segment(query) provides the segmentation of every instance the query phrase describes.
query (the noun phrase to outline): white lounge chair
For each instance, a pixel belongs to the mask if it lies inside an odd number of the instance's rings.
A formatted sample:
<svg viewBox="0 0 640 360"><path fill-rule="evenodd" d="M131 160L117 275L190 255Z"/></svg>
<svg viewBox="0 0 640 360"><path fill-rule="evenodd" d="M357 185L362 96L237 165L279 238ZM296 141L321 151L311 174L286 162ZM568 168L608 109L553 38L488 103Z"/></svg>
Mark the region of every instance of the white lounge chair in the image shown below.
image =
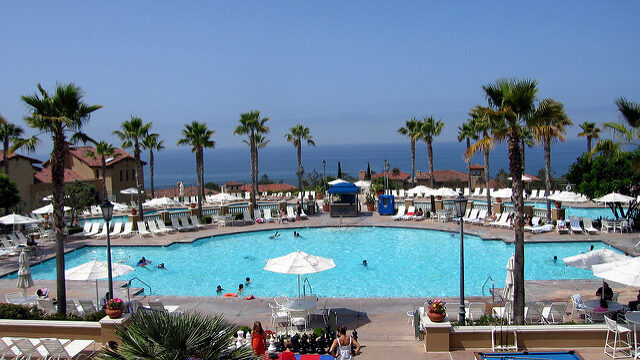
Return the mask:
<svg viewBox="0 0 640 360"><path fill-rule="evenodd" d="M295 215L293 207L291 207L287 206L287 217L289 221L295 221L296 219L296 215Z"/></svg>
<svg viewBox="0 0 640 360"><path fill-rule="evenodd" d="M142 237L149 236L153 236L153 233L149 232L146 228L145 222L143 221L137 221L138 232L138 236Z"/></svg>
<svg viewBox="0 0 640 360"><path fill-rule="evenodd" d="M542 314L544 321L550 324L556 324L564 322L564 317L568 304L565 302L554 302L549 306L543 308Z"/></svg>
<svg viewBox="0 0 640 360"><path fill-rule="evenodd" d="M559 235L560 234L567 234L571 231L570 230L566 225L566 222L563 220L558 220L556 229Z"/></svg>
<svg viewBox="0 0 640 360"><path fill-rule="evenodd" d="M402 220L411 220L415 219L415 206L410 206L407 211L407 214L402 217Z"/></svg>
<svg viewBox="0 0 640 360"><path fill-rule="evenodd" d="M165 225L164 221L163 221L160 219L158 219L157 222L158 228L168 233L176 232L178 230L176 230Z"/></svg>
<svg viewBox="0 0 640 360"><path fill-rule="evenodd" d="M181 216L180 219L180 221L183 227L185 227L190 230L193 231L193 230L197 230L197 226L190 224L188 218L185 216Z"/></svg>
<svg viewBox="0 0 640 360"><path fill-rule="evenodd" d="M482 188L482 190L480 194L480 197L486 197L487 193L487 191L486 187L484 188Z"/></svg>
<svg viewBox="0 0 640 360"><path fill-rule="evenodd" d="M494 316L498 318L505 319L509 322L510 322L513 316L513 306L511 301L506 301L505 306L499 307L494 307L492 310Z"/></svg>
<svg viewBox="0 0 640 360"><path fill-rule="evenodd" d="M545 197L545 190L543 189L541 189L539 190L538 199L544 199Z"/></svg>
<svg viewBox="0 0 640 360"><path fill-rule="evenodd" d="M169 313L176 312L179 307L179 305L166 305L166 306L159 300L151 300L153 301L149 301L149 307L154 311L166 312Z"/></svg>
<svg viewBox="0 0 640 360"><path fill-rule="evenodd" d="M270 208L265 208L264 211L264 217L263 217L265 222L273 222L275 221L272 216Z"/></svg>
<svg viewBox="0 0 640 360"><path fill-rule="evenodd" d="M124 230L118 235L121 237L129 237L133 235L133 223L130 221L129 221L124 224Z"/></svg>
<svg viewBox="0 0 640 360"><path fill-rule="evenodd" d="M470 223L478 217L479 210L474 208L475 209L472 209L468 217L463 217L463 219L462 219L464 223Z"/></svg>
<svg viewBox="0 0 640 360"><path fill-rule="evenodd" d="M47 352L48 354L47 359L67 359L80 358L80 353L86 350L91 346L96 344L94 340L74 340L64 345L58 338L44 338L39 340Z"/></svg>
<svg viewBox="0 0 640 360"><path fill-rule="evenodd" d="M473 194L470 196L475 197L479 197L480 195L480 190L481 192L480 188L476 187L474 190Z"/></svg>
<svg viewBox="0 0 640 360"><path fill-rule="evenodd" d="M405 205L403 204L398 206L398 211L396 215L392 216L392 219L395 221L400 220L404 217L405 213Z"/></svg>
<svg viewBox="0 0 640 360"><path fill-rule="evenodd" d="M203 228L207 226L205 225L200 223L198 217L195 215L191 215L190 217L192 224L198 228Z"/></svg>
<svg viewBox="0 0 640 360"><path fill-rule="evenodd" d="M109 233L110 237L112 237L119 236L122 231L122 222L116 221L114 224L113 231Z"/></svg>
<svg viewBox="0 0 640 360"><path fill-rule="evenodd" d="M15 338L11 340L18 350L20 354L19 358L24 359L37 359L46 358L47 354L44 350L42 354L37 348L35 344L31 342L29 338Z"/></svg>
<svg viewBox="0 0 640 360"><path fill-rule="evenodd" d="M538 189L534 189L531 194L530 199L537 199L538 197Z"/></svg>
<svg viewBox="0 0 640 360"><path fill-rule="evenodd" d="M485 303L479 302L470 302L468 308L466 308L466 317L471 320L473 321L478 320L483 316L485 315L485 310L486 306Z"/></svg>
<svg viewBox="0 0 640 360"><path fill-rule="evenodd" d="M244 208L242 215L243 213L243 220L244 224L253 224L254 222L254 221L251 217L249 213L249 209L247 207L245 210Z"/></svg>
<svg viewBox="0 0 640 360"><path fill-rule="evenodd" d="M100 231L100 225L98 222L94 222L92 223L91 224L91 230L84 236L91 237L97 235Z"/></svg>
<svg viewBox="0 0 640 360"><path fill-rule="evenodd" d="M87 315L95 313L98 311L95 305L92 300L87 300L80 299L78 302L84 314Z"/></svg>
<svg viewBox="0 0 640 360"><path fill-rule="evenodd" d="M53 303L53 299L38 299L37 302L38 306L46 313L49 314L53 314L57 312L57 308L56 307Z"/></svg>
<svg viewBox="0 0 640 360"><path fill-rule="evenodd" d="M181 225L179 222L177 217L171 217L171 221L172 227L176 230L180 232L189 231L189 228Z"/></svg>
<svg viewBox="0 0 640 360"><path fill-rule="evenodd" d="M508 213L500 213L502 214L497 214L497 216L496 220L485 225L494 226L500 226L500 224L506 220L504 219L508 217Z"/></svg>
<svg viewBox="0 0 640 360"><path fill-rule="evenodd" d="M95 235L96 239L97 238L107 237L106 236L109 230L109 228L105 222L102 226L102 228L101 232Z"/></svg>
<svg viewBox="0 0 640 360"><path fill-rule="evenodd" d="M531 220L531 225L525 225L524 228L525 231L532 231L532 229L538 226L539 226L540 221L540 217L534 216Z"/></svg>
<svg viewBox="0 0 640 360"><path fill-rule="evenodd" d="M482 225L487 214L487 210L485 209L481 209L478 214L478 217L470 222L473 224L480 225Z"/></svg>
<svg viewBox="0 0 640 360"><path fill-rule="evenodd" d="M90 222L85 222L83 226L83 230L82 233L78 234L80 236L88 236L91 231L92 225L92 223Z"/></svg>
<svg viewBox="0 0 640 360"><path fill-rule="evenodd" d="M543 323L544 321L542 314L544 307L545 306L541 303L534 303L525 308L525 323L531 323L529 324L538 323Z"/></svg>
<svg viewBox="0 0 640 360"><path fill-rule="evenodd" d="M167 232L158 228L155 222L155 220L151 219L152 220L145 221L146 225L148 226L149 230L152 234L164 235Z"/></svg>
<svg viewBox="0 0 640 360"><path fill-rule="evenodd" d="M570 217L570 222L571 232L574 233L578 233L582 234L585 232L584 231L580 225L580 221L579 218L572 217L571 219Z"/></svg>

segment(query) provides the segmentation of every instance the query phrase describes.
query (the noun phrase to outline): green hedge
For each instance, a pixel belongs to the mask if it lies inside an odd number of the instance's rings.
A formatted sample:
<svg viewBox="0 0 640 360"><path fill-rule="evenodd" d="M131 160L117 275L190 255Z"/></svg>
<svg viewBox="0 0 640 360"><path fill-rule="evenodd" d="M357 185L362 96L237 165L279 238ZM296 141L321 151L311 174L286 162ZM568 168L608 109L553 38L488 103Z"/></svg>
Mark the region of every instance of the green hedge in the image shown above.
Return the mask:
<svg viewBox="0 0 640 360"><path fill-rule="evenodd" d="M0 303L0 319L25 320L53 320L76 321L86 321L97 322L106 316L106 310L101 310L96 313L85 316L77 316L69 314L65 316L57 314L46 314L35 306L27 306L3 303Z"/></svg>

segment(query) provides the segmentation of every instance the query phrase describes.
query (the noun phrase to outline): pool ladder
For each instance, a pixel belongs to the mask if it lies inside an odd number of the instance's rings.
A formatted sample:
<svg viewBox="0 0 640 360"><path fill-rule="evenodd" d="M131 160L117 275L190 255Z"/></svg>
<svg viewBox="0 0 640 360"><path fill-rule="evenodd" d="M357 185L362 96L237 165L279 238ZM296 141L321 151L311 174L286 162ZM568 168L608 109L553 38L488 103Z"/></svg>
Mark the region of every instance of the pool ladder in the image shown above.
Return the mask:
<svg viewBox="0 0 640 360"><path fill-rule="evenodd" d="M127 283L122 286L127 288L127 293L128 301L130 301L130 291L131 283L134 281L132 280L137 280L148 287L149 289L149 295L153 294L152 293L152 291L151 286L136 276L136 277L131 278ZM144 286L143 289L144 291Z"/></svg>
<svg viewBox="0 0 640 360"><path fill-rule="evenodd" d="M306 288L308 285L309 289L309 294L313 294L313 292L312 287L308 278L306 276L303 281L303 295L307 296L306 295Z"/></svg>
<svg viewBox="0 0 640 360"><path fill-rule="evenodd" d="M490 280L491 284L491 289L492 299L492 303L495 303L495 282L492 278L491 276L488 276L486 280L484 282L482 286L482 292L481 290L483 297L485 294L485 287L488 283Z"/></svg>

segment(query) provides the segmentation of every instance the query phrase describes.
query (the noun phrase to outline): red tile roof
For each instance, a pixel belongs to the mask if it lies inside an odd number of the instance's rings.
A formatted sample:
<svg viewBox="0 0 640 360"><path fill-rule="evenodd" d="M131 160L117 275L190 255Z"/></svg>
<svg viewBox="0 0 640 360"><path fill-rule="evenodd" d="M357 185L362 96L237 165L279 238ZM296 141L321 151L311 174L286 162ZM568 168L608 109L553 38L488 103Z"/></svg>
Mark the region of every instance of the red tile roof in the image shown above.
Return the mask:
<svg viewBox="0 0 640 360"><path fill-rule="evenodd" d="M535 176L527 174L524 174L524 176L526 176L530 178L532 179L529 181L542 181L541 179Z"/></svg>
<svg viewBox="0 0 640 360"><path fill-rule="evenodd" d="M39 182L44 183L52 183L51 176L51 172L50 168L44 168L33 175ZM81 176L72 170L64 168L64 182L72 182L76 180L87 180L80 177Z"/></svg>
<svg viewBox="0 0 640 360"><path fill-rule="evenodd" d="M171 188L159 189L155 189L155 197L175 197L179 196L179 191L176 186ZM198 196L198 188L194 185L184 187L184 196ZM218 192L210 189L204 188L205 195L210 194L217 194ZM150 194L150 189L145 189L146 192Z"/></svg>
<svg viewBox="0 0 640 360"><path fill-rule="evenodd" d="M440 183L447 182L464 182L468 181L468 175L459 171L450 169L448 170L434 170L434 177L435 181ZM427 172L422 172L416 176L416 179L430 179L430 174Z"/></svg>
<svg viewBox="0 0 640 360"><path fill-rule="evenodd" d="M287 184L258 184L258 192L285 192L296 191L297 187ZM242 187L242 191L247 192L251 190L251 184L246 184Z"/></svg>
<svg viewBox="0 0 640 360"><path fill-rule="evenodd" d="M231 186L238 185L243 185L243 183L236 181L229 181L223 184L226 185Z"/></svg>
<svg viewBox="0 0 640 360"><path fill-rule="evenodd" d="M398 172L397 175L392 172L394 171L389 171L389 175L388 178L393 181L403 181L409 178L410 178L410 174L402 172ZM374 174L370 177L373 179L384 177L385 172L381 172L381 173Z"/></svg>
<svg viewBox="0 0 640 360"><path fill-rule="evenodd" d="M475 170L480 169L484 169L484 166L479 164L471 164L470 167L470 169Z"/></svg>
<svg viewBox="0 0 640 360"><path fill-rule="evenodd" d="M43 162L34 158L28 157L21 154L17 153L14 152L8 156L8 159L11 159L15 157L20 157L28 160L31 161L32 165L34 163L41 163ZM4 153L1 149L0 151L0 163L2 163L3 155Z"/></svg>
<svg viewBox="0 0 640 360"><path fill-rule="evenodd" d="M69 147L69 153L82 161L91 167L101 167L101 160L99 156L96 156L96 158L92 158L86 153L89 151L95 152L95 148L88 146L79 146L75 147ZM111 166L116 163L127 158L134 159L134 157L123 150L119 148L115 148L115 152L120 155L109 158L112 159L106 162L107 167Z"/></svg>

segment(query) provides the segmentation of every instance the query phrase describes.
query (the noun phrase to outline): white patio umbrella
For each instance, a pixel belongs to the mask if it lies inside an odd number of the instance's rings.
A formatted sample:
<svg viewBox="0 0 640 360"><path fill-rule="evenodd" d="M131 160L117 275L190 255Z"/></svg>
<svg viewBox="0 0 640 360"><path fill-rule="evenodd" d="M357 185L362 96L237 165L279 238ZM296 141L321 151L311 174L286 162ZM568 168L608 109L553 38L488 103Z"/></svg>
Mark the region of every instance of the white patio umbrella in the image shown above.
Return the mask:
<svg viewBox="0 0 640 360"><path fill-rule="evenodd" d="M209 200L212 202L220 202L233 201L238 200L236 197L228 193L221 192L210 197Z"/></svg>
<svg viewBox="0 0 640 360"><path fill-rule="evenodd" d="M576 203L589 201L588 200L584 195L568 191L562 191L562 192L551 195L546 198L553 201L568 202L576 202Z"/></svg>
<svg viewBox="0 0 640 360"><path fill-rule="evenodd" d="M367 189L371 187L371 181L361 180L356 182L353 184L362 189Z"/></svg>
<svg viewBox="0 0 640 360"><path fill-rule="evenodd" d="M37 214L49 214L53 213L53 204L48 204L48 205L41 207L32 211L32 213ZM63 206L63 211L67 211L71 210L71 208L67 206Z"/></svg>
<svg viewBox="0 0 640 360"><path fill-rule="evenodd" d="M592 268L594 276L614 282L620 283L629 286L640 287L640 257L633 257L633 258L622 256L622 259L617 260L601 264L595 265Z"/></svg>
<svg viewBox="0 0 640 360"><path fill-rule="evenodd" d="M602 264L606 264L627 259L624 255L615 252L609 249L602 248L594 250L562 259L565 264L566 265L593 271L593 268ZM604 287L604 277L603 279L603 289Z"/></svg>
<svg viewBox="0 0 640 360"><path fill-rule="evenodd" d="M327 183L330 185L333 185L341 183L345 183L348 182L339 178L337 179L336 179Z"/></svg>
<svg viewBox="0 0 640 360"><path fill-rule="evenodd" d="M0 224L11 225L13 225L13 230L15 233L15 225L23 225L36 223L39 221L28 217L13 213L13 214L8 215L1 217L0 218Z"/></svg>
<svg viewBox="0 0 640 360"><path fill-rule="evenodd" d="M529 176L523 174L522 177L522 181L527 182L531 181L534 179ZM514 179L511 177L510 177L507 179L511 181Z"/></svg>
<svg viewBox="0 0 640 360"><path fill-rule="evenodd" d="M408 196L412 196L420 194L429 194L429 195L435 190L423 185L419 185L415 187L408 190L407 191Z"/></svg>
<svg viewBox="0 0 640 360"><path fill-rule="evenodd" d="M26 299L26 289L35 285L32 279L30 270L30 266L27 254L25 250L22 250L20 254L19 259L18 278L16 287L22 289L22 294Z"/></svg>
<svg viewBox="0 0 640 360"><path fill-rule="evenodd" d="M132 187L120 191L121 194L130 195L138 194L138 190L139 189ZM144 193L143 189L141 192Z"/></svg>
<svg viewBox="0 0 640 360"><path fill-rule="evenodd" d="M336 267L334 260L330 259L308 254L299 250L280 257L269 259L263 269L269 271L285 274L294 274L298 275L298 295L300 298L300 275L321 272Z"/></svg>
<svg viewBox="0 0 640 360"><path fill-rule="evenodd" d="M513 254L509 259L506 267L507 271L506 279L505 284L502 295L503 299L509 301L513 301L514 291L513 286L514 288L514 281L515 259Z"/></svg>
<svg viewBox="0 0 640 360"><path fill-rule="evenodd" d="M633 200L635 200L635 198L633 197L620 194L620 193L613 192L599 198L594 199L594 202L601 203L628 203Z"/></svg>
<svg viewBox="0 0 640 360"><path fill-rule="evenodd" d="M108 276L108 264L104 261L99 261L94 259L94 260L80 265L64 271L66 280L83 280L81 281L95 280L96 286L96 302L100 301L99 300L97 280L107 278ZM135 270L134 268L128 265L120 263L112 263L112 277L117 277L131 272Z"/></svg>
<svg viewBox="0 0 640 360"><path fill-rule="evenodd" d="M182 205L181 203L173 199L166 197L160 197L162 198L157 198L151 199L143 203L143 207L156 208L166 207L173 206L177 206Z"/></svg>
<svg viewBox="0 0 640 360"><path fill-rule="evenodd" d="M450 188L446 187L442 187L432 192L433 195L445 197L456 197L460 194L454 190Z"/></svg>
<svg viewBox="0 0 640 360"><path fill-rule="evenodd" d="M493 192L491 195L491 197L496 198L510 198L512 195L512 189L508 188L503 188Z"/></svg>

